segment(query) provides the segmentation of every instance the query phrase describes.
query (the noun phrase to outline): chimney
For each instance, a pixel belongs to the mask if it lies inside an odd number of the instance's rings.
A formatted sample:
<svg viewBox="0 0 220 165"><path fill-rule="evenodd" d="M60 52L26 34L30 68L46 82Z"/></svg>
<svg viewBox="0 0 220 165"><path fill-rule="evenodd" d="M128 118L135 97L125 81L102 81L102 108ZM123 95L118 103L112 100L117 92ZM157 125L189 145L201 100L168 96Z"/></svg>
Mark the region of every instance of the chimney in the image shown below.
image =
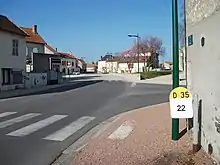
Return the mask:
<svg viewBox="0 0 220 165"><path fill-rule="evenodd" d="M37 25L33 25L32 30L33 33L37 34Z"/></svg>
<svg viewBox="0 0 220 165"><path fill-rule="evenodd" d="M55 48L56 53L57 52L57 48Z"/></svg>

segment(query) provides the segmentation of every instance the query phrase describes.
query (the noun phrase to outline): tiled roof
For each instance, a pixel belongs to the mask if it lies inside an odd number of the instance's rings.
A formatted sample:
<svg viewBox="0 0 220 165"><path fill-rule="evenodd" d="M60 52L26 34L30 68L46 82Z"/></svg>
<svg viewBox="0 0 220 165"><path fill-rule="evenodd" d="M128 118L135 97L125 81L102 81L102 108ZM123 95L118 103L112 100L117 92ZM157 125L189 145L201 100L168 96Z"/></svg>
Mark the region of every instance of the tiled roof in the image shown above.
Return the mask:
<svg viewBox="0 0 220 165"><path fill-rule="evenodd" d="M46 45L46 48L50 50L51 52L55 53L56 51L56 49L55 49L49 45Z"/></svg>
<svg viewBox="0 0 220 165"><path fill-rule="evenodd" d="M32 28L28 28L22 27L20 28L30 36L28 37L26 37L26 41L30 43L45 44L46 44L46 43L42 37L37 33L34 33L32 30Z"/></svg>
<svg viewBox="0 0 220 165"><path fill-rule="evenodd" d="M113 59L108 60L105 62L111 62L126 63L138 63L138 57L116 57ZM147 61L148 57L147 56L143 57L145 56L141 56L140 58L139 56L139 62L142 63Z"/></svg>
<svg viewBox="0 0 220 165"><path fill-rule="evenodd" d="M95 64L89 63L91 64L87 64L87 67L97 67L97 65Z"/></svg>
<svg viewBox="0 0 220 165"><path fill-rule="evenodd" d="M69 53L67 53L59 52L60 56L64 58L68 58L75 59L77 58L75 57Z"/></svg>
<svg viewBox="0 0 220 165"><path fill-rule="evenodd" d="M18 35L27 36L27 34L23 32L20 28L10 21L6 16L0 15L0 30L16 34Z"/></svg>

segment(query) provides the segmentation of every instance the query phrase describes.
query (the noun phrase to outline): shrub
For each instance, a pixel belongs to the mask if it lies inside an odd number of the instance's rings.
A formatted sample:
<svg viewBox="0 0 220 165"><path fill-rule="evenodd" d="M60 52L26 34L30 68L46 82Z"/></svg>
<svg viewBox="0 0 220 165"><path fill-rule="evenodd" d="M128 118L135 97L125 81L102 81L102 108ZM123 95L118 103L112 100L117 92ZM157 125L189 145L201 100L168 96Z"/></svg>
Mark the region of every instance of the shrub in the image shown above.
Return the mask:
<svg viewBox="0 0 220 165"><path fill-rule="evenodd" d="M141 79L148 79L160 76L168 75L172 73L172 71L151 71L147 72L142 72L140 76L141 76Z"/></svg>

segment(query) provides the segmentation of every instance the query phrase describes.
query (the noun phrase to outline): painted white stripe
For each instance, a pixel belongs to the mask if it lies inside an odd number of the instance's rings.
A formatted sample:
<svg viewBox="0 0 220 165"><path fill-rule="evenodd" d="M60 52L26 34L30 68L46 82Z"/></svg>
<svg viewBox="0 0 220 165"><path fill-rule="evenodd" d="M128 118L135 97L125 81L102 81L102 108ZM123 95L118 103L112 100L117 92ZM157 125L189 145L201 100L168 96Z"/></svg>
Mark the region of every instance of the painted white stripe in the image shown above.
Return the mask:
<svg viewBox="0 0 220 165"><path fill-rule="evenodd" d="M0 114L0 118L14 114L18 113L16 112L5 112Z"/></svg>
<svg viewBox="0 0 220 165"><path fill-rule="evenodd" d="M12 132L6 135L13 136L19 136L19 137L28 135L36 131L49 125L66 117L68 116L66 115L56 115L52 116L43 120L37 122L22 128L18 130Z"/></svg>
<svg viewBox="0 0 220 165"><path fill-rule="evenodd" d="M13 124L21 122L35 117L41 115L40 113L28 113L30 114L23 115L19 117L14 118L3 122L0 122L0 128L3 128L13 125Z"/></svg>
<svg viewBox="0 0 220 165"><path fill-rule="evenodd" d="M127 137L133 130L133 124L128 122L127 122L123 124L114 131L108 138L113 140L116 139L121 139L121 140Z"/></svg>
<svg viewBox="0 0 220 165"><path fill-rule="evenodd" d="M130 87L135 87L137 85L135 84L137 83L133 82Z"/></svg>
<svg viewBox="0 0 220 165"><path fill-rule="evenodd" d="M87 124L91 122L91 121L95 119L95 117L85 116L83 117L82 117L71 123L65 127L60 130L59 130L56 132L44 138L44 139L48 140L57 141L62 141L64 140L76 132Z"/></svg>

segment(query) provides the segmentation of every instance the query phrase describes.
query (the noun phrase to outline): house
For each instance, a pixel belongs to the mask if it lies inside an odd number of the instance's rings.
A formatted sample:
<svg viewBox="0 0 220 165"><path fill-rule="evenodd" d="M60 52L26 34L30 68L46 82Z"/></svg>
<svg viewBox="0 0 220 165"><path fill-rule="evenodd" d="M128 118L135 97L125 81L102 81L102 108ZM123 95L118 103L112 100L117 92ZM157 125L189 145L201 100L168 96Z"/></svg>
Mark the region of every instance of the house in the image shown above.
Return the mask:
<svg viewBox="0 0 220 165"><path fill-rule="evenodd" d="M26 38L26 58L27 60L26 71L29 72L33 71L33 53L45 53L45 48L46 42L44 40L38 32L37 25L33 25L33 27L31 28L21 27L21 28L28 36Z"/></svg>
<svg viewBox="0 0 220 165"><path fill-rule="evenodd" d="M1 15L0 16L0 56L0 91L14 89L18 88L23 87L23 73L25 72L26 56L26 43L25 38L29 36L5 16Z"/></svg>
<svg viewBox="0 0 220 165"><path fill-rule="evenodd" d="M146 66L146 62L145 57L139 57L139 61L138 63L138 58L132 57L125 57L123 58L119 57L115 57L115 58L105 61L99 61L98 63L99 67L99 71L102 73L108 72L106 73L134 73L138 72L138 65L139 67L139 72L142 72Z"/></svg>
<svg viewBox="0 0 220 165"><path fill-rule="evenodd" d="M172 70L173 63L169 61L166 61L161 64L161 69L166 70Z"/></svg>
<svg viewBox="0 0 220 165"><path fill-rule="evenodd" d="M86 71L86 62L82 59L78 58L76 59L77 61L77 71L79 71L81 73L85 73Z"/></svg>
<svg viewBox="0 0 220 165"><path fill-rule="evenodd" d="M97 65L93 63L89 64L87 64L86 68L86 72L89 73L97 73Z"/></svg>
<svg viewBox="0 0 220 165"><path fill-rule="evenodd" d="M71 53L67 53L59 52L59 55L62 57L61 62L61 69L60 71L65 75L70 75L77 71L77 58L72 55Z"/></svg>
<svg viewBox="0 0 220 165"><path fill-rule="evenodd" d="M107 73L107 62L105 61L100 60L99 62L98 60L98 73Z"/></svg>

